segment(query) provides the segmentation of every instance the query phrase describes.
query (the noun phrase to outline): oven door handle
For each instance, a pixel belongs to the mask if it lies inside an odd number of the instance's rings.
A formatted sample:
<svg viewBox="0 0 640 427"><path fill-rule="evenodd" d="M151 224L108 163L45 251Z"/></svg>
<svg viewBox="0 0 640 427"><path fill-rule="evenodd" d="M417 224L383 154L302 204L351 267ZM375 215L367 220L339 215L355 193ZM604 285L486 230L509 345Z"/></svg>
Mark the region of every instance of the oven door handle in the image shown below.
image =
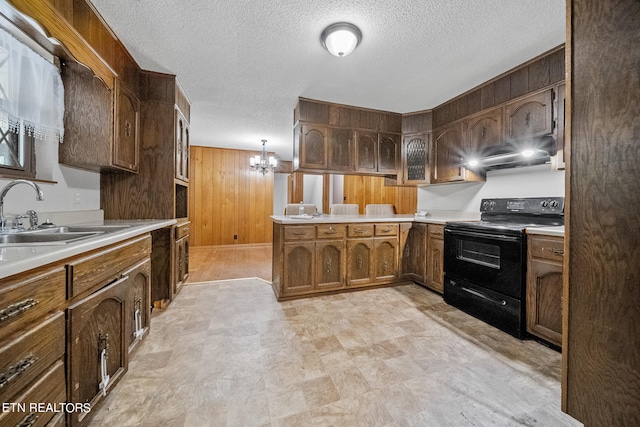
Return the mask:
<svg viewBox="0 0 640 427"><path fill-rule="evenodd" d="M482 293L475 290L473 290L463 286L460 286L461 289L471 294L483 299L500 305L504 306L508 305L506 301L501 299L495 299L485 295Z"/></svg>
<svg viewBox="0 0 640 427"><path fill-rule="evenodd" d="M478 232L471 232L467 231L451 230L447 229L446 232L449 232L455 235L459 235L471 237L475 237L486 238L503 241L518 241L522 238L518 236L510 236L495 234L486 233Z"/></svg>

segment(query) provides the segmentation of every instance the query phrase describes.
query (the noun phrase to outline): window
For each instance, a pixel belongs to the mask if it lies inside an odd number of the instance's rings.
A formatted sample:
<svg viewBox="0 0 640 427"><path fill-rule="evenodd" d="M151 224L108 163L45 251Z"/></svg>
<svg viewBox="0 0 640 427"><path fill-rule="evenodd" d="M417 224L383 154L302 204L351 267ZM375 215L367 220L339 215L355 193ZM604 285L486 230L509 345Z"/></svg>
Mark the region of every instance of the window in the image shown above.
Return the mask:
<svg viewBox="0 0 640 427"><path fill-rule="evenodd" d="M10 33L0 27L0 176L26 178L35 178L35 140L61 141L63 133L64 94L59 70L53 63L53 57L46 59Z"/></svg>

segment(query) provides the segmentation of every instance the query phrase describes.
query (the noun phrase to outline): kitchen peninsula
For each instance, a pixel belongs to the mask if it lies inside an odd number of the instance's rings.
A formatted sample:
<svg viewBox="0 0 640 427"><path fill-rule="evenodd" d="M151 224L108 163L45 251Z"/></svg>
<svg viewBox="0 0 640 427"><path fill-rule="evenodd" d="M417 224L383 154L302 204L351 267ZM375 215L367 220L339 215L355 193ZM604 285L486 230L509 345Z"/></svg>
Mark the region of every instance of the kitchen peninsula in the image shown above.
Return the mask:
<svg viewBox="0 0 640 427"><path fill-rule="evenodd" d="M272 284L275 295L279 301L314 295L345 292L359 289L395 285L415 281L441 293L442 271L442 230L446 221L455 219L478 220L478 216L473 213L439 212L422 216L402 214L398 215L372 216L362 215L290 216L278 215L272 216L273 226Z"/></svg>

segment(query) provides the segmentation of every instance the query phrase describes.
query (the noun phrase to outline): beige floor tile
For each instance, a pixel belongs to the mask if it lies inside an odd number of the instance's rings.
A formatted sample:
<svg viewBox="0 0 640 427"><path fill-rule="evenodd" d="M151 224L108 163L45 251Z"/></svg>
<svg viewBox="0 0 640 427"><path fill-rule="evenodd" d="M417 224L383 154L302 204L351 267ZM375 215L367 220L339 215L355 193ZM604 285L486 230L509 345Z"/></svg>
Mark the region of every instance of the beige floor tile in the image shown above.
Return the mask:
<svg viewBox="0 0 640 427"><path fill-rule="evenodd" d="M269 284L257 279L186 285L173 303L165 310L153 313L151 331L134 353L123 379L95 412L91 425L102 426L290 426L501 426L576 426L580 424L560 411L560 353L532 341L520 341L443 303L442 297L415 284L277 303Z"/></svg>

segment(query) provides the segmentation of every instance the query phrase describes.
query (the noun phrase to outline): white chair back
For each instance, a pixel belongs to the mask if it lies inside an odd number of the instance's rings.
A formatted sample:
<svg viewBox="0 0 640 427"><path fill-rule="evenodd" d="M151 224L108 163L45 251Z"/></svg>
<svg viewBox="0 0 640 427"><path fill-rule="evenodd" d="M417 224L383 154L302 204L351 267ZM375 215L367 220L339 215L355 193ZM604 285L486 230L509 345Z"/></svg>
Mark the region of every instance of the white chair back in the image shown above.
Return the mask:
<svg viewBox="0 0 640 427"><path fill-rule="evenodd" d="M395 207L391 204L370 204L365 206L365 215L370 216L389 216L395 214Z"/></svg>
<svg viewBox="0 0 640 427"><path fill-rule="evenodd" d="M359 215L359 204L333 204L330 209L330 215Z"/></svg>
<svg viewBox="0 0 640 427"><path fill-rule="evenodd" d="M287 204L284 214L287 215L300 215L300 206L302 206L304 214L312 215L316 213L317 209L315 204Z"/></svg>

